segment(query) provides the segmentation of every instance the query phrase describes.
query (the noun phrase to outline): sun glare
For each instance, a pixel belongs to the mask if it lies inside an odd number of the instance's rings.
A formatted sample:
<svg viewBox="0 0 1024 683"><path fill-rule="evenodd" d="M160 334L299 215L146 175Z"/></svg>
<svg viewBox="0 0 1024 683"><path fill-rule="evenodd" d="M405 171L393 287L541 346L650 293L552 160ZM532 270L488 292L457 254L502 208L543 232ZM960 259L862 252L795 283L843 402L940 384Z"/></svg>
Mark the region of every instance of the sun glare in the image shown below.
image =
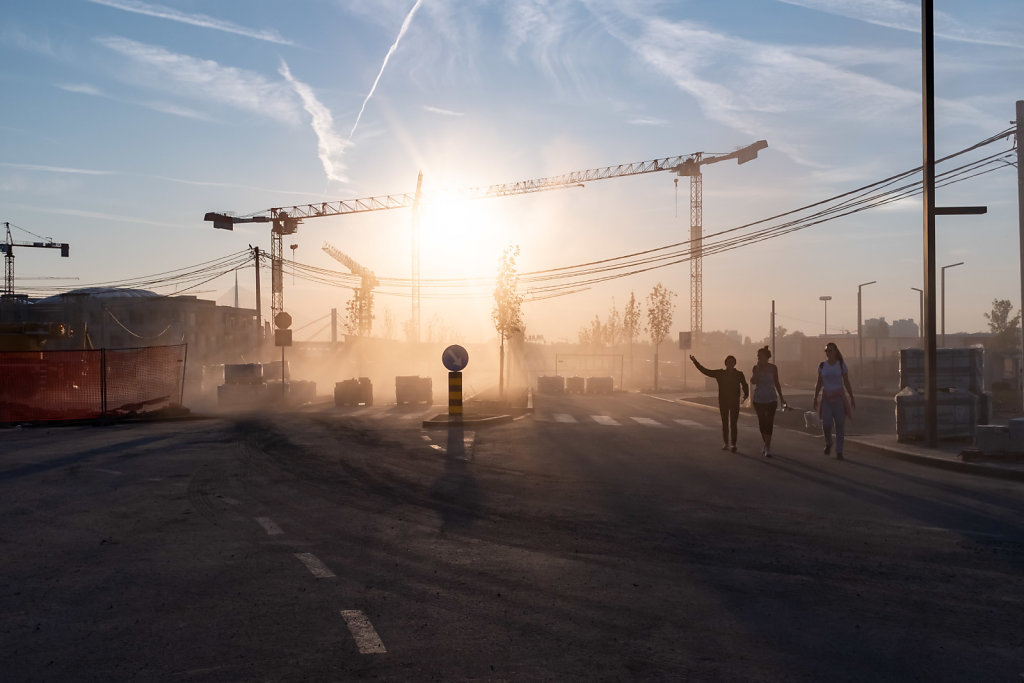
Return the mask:
<svg viewBox="0 0 1024 683"><path fill-rule="evenodd" d="M501 252L505 245L505 229L495 213L483 205L481 201L456 198L445 198L426 205L421 216L420 233L421 275L425 278L452 278L490 276L495 273Z"/></svg>

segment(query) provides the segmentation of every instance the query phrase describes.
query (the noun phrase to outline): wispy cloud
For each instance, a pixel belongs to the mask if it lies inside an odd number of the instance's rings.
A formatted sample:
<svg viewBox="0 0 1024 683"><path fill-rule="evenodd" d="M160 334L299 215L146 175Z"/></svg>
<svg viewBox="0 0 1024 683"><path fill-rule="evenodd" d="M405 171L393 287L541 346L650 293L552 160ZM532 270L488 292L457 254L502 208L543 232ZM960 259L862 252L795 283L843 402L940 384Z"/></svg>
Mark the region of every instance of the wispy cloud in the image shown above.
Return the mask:
<svg viewBox="0 0 1024 683"><path fill-rule="evenodd" d="M209 121L213 119L205 114L192 109L168 102L150 101L137 101L110 95L96 87L89 84L59 84L55 86L64 91L91 96L150 109L179 117Z"/></svg>
<svg viewBox="0 0 1024 683"><path fill-rule="evenodd" d="M0 162L0 166L22 170L70 174L95 175L117 175L118 172L89 169L32 164L9 162Z"/></svg>
<svg viewBox="0 0 1024 683"><path fill-rule="evenodd" d="M445 116L458 117L464 116L464 112L459 112L440 108L427 105L422 105L422 109L429 112Z"/></svg>
<svg viewBox="0 0 1024 683"><path fill-rule="evenodd" d="M93 3L124 11L239 35L259 40L285 45L295 45L292 41L285 39L277 31L252 29L202 14L187 14L175 9L161 5L142 2L135 0L88 0Z"/></svg>
<svg viewBox="0 0 1024 683"><path fill-rule="evenodd" d="M163 48L120 37L106 37L97 39L100 44L131 59L143 72L135 76L137 81L147 86L167 88L181 95L205 101L217 102L289 123L296 123L298 113L293 99L283 83L268 80L258 73L221 65L216 62L171 52Z"/></svg>
<svg viewBox="0 0 1024 683"><path fill-rule="evenodd" d="M643 126L662 127L670 125L670 122L664 119L643 117L634 117L626 122L631 125Z"/></svg>
<svg viewBox="0 0 1024 683"><path fill-rule="evenodd" d="M294 78L286 64L283 60L279 71L293 88L302 101L305 109L311 118L311 124L318 140L318 155L328 179L340 182L347 182L347 178L344 174L345 166L342 160L343 155L350 142L343 139L334 132L333 117L329 109L320 102L311 88L306 84Z"/></svg>
<svg viewBox="0 0 1024 683"><path fill-rule="evenodd" d="M784 3L903 31L921 33L922 16L920 3L912 3L901 0L777 0ZM964 42L1021 49L1024 45L1019 34L975 28L957 19L947 12L935 11L934 16L935 37ZM972 5L964 4L966 8Z"/></svg>
<svg viewBox="0 0 1024 683"><path fill-rule="evenodd" d="M406 16L400 28L398 35L386 54L379 71L370 90L364 100L348 137L351 141L354 135L367 104L373 95L391 56L396 51L401 40L407 31L416 12L423 0L417 0Z"/></svg>

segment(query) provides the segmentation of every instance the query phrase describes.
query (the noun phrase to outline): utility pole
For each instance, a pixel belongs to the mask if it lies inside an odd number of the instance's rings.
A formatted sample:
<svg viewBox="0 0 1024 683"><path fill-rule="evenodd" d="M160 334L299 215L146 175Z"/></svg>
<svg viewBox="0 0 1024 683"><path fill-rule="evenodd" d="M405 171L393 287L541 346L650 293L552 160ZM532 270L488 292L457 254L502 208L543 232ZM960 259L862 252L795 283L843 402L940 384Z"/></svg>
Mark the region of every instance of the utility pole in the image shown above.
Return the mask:
<svg viewBox="0 0 1024 683"><path fill-rule="evenodd" d="M922 0L922 78L923 112L923 176L924 288L926 304L924 351L925 350L925 439L927 448L936 448L938 443L937 377L936 308L935 275L936 262L935 235L935 215L975 215L987 213L987 206L970 206L936 207L935 200L934 61L934 31L933 0Z"/></svg>
<svg viewBox="0 0 1024 683"><path fill-rule="evenodd" d="M1024 311L1024 101L1018 100L1016 104L1016 130L1017 166L1018 204L1018 214L1021 280L1021 310ZM1018 371L1019 390L1021 391L1022 409L1024 409L1024 315L1023 313L1021 326L1022 334L1022 354Z"/></svg>
<svg viewBox="0 0 1024 683"><path fill-rule="evenodd" d="M256 338L258 346L262 346L262 337L263 335L261 315L261 294L260 271L260 251L259 247L253 247L254 256L255 276L256 308L256 330L257 334Z"/></svg>

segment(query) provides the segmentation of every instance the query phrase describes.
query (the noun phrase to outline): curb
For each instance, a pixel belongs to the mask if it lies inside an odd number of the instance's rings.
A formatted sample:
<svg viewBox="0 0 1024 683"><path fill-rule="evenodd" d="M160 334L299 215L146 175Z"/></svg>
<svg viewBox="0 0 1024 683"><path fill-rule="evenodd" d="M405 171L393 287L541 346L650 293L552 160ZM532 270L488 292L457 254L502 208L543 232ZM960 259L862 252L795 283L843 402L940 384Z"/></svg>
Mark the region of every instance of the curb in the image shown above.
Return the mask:
<svg viewBox="0 0 1024 683"><path fill-rule="evenodd" d="M855 437L847 436L846 441L871 451L889 456L912 463L958 472L1015 481L1024 481L1024 470L1006 468L939 457L916 453L905 450L892 448ZM716 413L718 409L712 406L683 399L675 399L674 402ZM788 431L803 434L807 432L780 427Z"/></svg>
<svg viewBox="0 0 1024 683"><path fill-rule="evenodd" d="M507 424L513 422L513 416L508 414L497 415L474 418L463 418L461 425L462 427L471 426L479 427L496 425L501 424ZM456 426L449 423L447 414L430 419L422 421L422 427L426 429L443 429Z"/></svg>

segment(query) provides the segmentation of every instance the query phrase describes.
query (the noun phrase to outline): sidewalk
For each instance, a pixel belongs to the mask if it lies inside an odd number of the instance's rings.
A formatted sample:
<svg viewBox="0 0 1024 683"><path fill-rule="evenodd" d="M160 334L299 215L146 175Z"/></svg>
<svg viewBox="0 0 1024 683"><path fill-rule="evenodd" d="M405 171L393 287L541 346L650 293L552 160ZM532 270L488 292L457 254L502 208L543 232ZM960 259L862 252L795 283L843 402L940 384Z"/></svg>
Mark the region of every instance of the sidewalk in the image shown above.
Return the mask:
<svg viewBox="0 0 1024 683"><path fill-rule="evenodd" d="M875 452L918 464L966 473L1018 481L1024 481L1024 461L1000 461L994 458L982 460L964 459L960 454L971 446L963 441L949 442L940 441L938 448L932 449L915 442L899 442L894 429L892 433L879 432L858 434L855 429L847 433L846 442ZM677 401L686 405L711 411L718 415L717 394L688 392L686 395L665 394L658 397ZM805 434L810 433L802 424L802 408L795 411L779 412L776 423L777 427ZM741 409L741 419L756 419L751 410ZM799 414L799 420L784 417L794 412ZM798 403L808 397L795 397Z"/></svg>

